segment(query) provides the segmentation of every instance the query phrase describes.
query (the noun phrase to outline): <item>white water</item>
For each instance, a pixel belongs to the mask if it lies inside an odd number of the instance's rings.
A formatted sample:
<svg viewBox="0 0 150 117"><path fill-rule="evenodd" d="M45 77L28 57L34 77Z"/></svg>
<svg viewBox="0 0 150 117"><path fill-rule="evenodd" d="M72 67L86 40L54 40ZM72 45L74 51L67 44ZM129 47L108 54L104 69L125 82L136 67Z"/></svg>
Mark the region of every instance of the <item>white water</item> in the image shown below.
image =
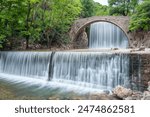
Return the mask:
<svg viewBox="0 0 150 117"><path fill-rule="evenodd" d="M129 81L129 56L122 54L112 54L104 52L94 52L94 49L93 52L54 52L56 53L48 52L0 52L0 79L5 79L9 81L9 82L24 83L29 85L33 85L37 84L41 87L49 86L52 87L61 87L66 90L72 90L80 92L84 91L97 90L99 91L104 90L110 90L119 85L123 86L128 87ZM91 25L90 39L89 46L91 48L125 48L129 45L126 37L124 33L120 29L114 25L109 23L96 23Z"/></svg>
<svg viewBox="0 0 150 117"><path fill-rule="evenodd" d="M129 66L129 60L127 55L116 55L108 53L102 53L96 52L98 53L84 52L71 52L73 53L68 52L64 53L60 52L57 52L54 57L53 60L53 80L61 82L67 82L71 84L79 85L79 86L95 88L104 89L111 89L118 85L128 86L129 76L128 70Z"/></svg>
<svg viewBox="0 0 150 117"><path fill-rule="evenodd" d="M105 22L97 22L99 23L95 23L91 24L90 31L90 37L89 44L89 48L127 48L128 46L128 40L125 34L120 28L113 24Z"/></svg>
<svg viewBox="0 0 150 117"><path fill-rule="evenodd" d="M49 67L49 63L51 55L51 51L50 53L46 52L41 53L37 52L0 52L0 72L3 73L10 74L18 76L22 76L27 77L41 79L48 79Z"/></svg>
<svg viewBox="0 0 150 117"><path fill-rule="evenodd" d="M129 63L128 59L129 60L127 55L118 55L107 53L95 52L97 53L91 52L57 52L52 56L52 53L44 52L1 52L0 55L0 77L7 78L11 79L11 75L13 79L16 83L15 79L19 80L16 82L28 82L30 85L38 82L32 81L31 78L34 79L39 79L43 87L43 82L42 84L41 80L48 82L49 76L50 78L51 76L51 81L49 81L55 83L62 84L67 87L71 85L74 87L75 86L86 87L86 88L104 90L110 90L116 86L119 85L127 86L128 85L129 77L128 71Z"/></svg>

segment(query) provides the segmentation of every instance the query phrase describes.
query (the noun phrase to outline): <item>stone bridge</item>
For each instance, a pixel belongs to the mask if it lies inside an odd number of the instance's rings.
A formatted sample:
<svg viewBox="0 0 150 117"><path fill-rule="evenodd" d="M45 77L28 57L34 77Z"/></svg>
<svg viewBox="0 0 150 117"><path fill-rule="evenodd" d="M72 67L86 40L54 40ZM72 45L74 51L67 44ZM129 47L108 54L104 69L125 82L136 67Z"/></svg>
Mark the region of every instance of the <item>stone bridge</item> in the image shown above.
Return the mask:
<svg viewBox="0 0 150 117"><path fill-rule="evenodd" d="M134 33L129 32L129 22L130 18L126 16L92 16L94 17L85 18L76 20L72 26L69 34L71 39L73 43L76 43L76 46L80 46L78 47L73 47L76 48L87 48L88 46L88 40L87 33L85 36L85 31L84 29L91 24L95 22L108 22L114 24L120 28L126 35L128 37L129 47L140 47L144 45L146 47L150 47L150 41L149 36L150 38L150 32L146 33L146 34L143 32L132 32ZM84 39L87 38L86 40Z"/></svg>

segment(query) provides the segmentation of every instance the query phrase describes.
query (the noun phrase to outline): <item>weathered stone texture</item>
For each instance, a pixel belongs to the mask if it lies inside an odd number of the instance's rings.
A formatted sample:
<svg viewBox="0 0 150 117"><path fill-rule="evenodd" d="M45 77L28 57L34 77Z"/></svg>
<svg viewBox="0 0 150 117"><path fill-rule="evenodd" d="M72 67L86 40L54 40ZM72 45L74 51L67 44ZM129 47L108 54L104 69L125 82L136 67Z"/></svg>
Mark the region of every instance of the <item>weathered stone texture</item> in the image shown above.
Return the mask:
<svg viewBox="0 0 150 117"><path fill-rule="evenodd" d="M148 32L130 32L129 29L129 24L130 18L126 16L96 16L92 17L86 18L76 20L74 24L72 26L69 34L72 41L75 46L79 44L78 42L80 42L80 44L77 48L82 47L82 49L88 47L88 44L87 47L85 47L85 43L87 43L87 38L84 39L82 38L84 37L80 38L80 34L81 36L84 34L81 34L86 32L83 31L84 29L85 28L91 24L95 22L101 22L101 21L113 23L114 24L124 31L124 32L128 38L129 43L129 47L135 48L137 47L141 47L143 46L147 48L150 47L150 31ZM78 40L82 39L84 40L81 41L81 42ZM83 43L83 46L80 45L82 45Z"/></svg>
<svg viewBox="0 0 150 117"><path fill-rule="evenodd" d="M146 32L140 31L142 32L135 32L129 33L129 34L131 45L133 48L136 47L138 48L143 47L150 48L150 31Z"/></svg>
<svg viewBox="0 0 150 117"><path fill-rule="evenodd" d="M84 29L82 32L82 33L79 34L77 39L73 41L73 48L78 49L84 49L88 48L88 37L86 32L85 31Z"/></svg>
<svg viewBox="0 0 150 117"><path fill-rule="evenodd" d="M134 55L130 55L130 76L132 84L132 89L139 90L141 90L142 91L147 89L148 87L148 81L150 81L150 54L132 54Z"/></svg>

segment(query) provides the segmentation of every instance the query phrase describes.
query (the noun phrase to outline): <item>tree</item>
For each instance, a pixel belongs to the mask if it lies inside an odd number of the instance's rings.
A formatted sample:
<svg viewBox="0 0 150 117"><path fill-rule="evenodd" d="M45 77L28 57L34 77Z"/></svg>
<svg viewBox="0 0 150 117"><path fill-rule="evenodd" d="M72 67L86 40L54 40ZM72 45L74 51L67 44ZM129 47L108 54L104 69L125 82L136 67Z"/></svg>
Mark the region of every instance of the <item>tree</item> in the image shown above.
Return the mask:
<svg viewBox="0 0 150 117"><path fill-rule="evenodd" d="M94 11L95 11L94 15L97 16L104 16L109 15L109 10L108 6L104 5L102 5L99 3L95 3L95 6Z"/></svg>
<svg viewBox="0 0 150 117"><path fill-rule="evenodd" d="M43 42L47 44L48 48L54 42L60 43L64 43L68 41L67 34L72 23L79 15L81 12L81 4L80 0L29 0L0 0L0 25L1 23L0 32L0 48L5 47L9 44L12 49L14 42L14 46L17 46L16 40L17 41L26 39L26 48L28 48L30 43L39 43L43 44Z"/></svg>
<svg viewBox="0 0 150 117"><path fill-rule="evenodd" d="M24 10L24 14L23 12L24 16L24 21L22 22L23 30L21 30L22 37L23 36L24 36L26 40L26 49L28 49L29 45L28 47L29 43L29 39L33 37L35 33L36 34L38 35L37 32L37 27L35 27L34 23L35 21L33 17L34 11L36 4L38 4L40 0L24 0L22 8L23 6Z"/></svg>
<svg viewBox="0 0 150 117"><path fill-rule="evenodd" d="M81 17L84 18L94 16L94 12L95 4L93 3L96 3L92 0L81 0L82 8Z"/></svg>
<svg viewBox="0 0 150 117"><path fill-rule="evenodd" d="M131 14L129 13L133 13L135 8L138 4L138 1L140 0L108 0L109 6L110 7L109 14L112 15L121 15L126 16Z"/></svg>
<svg viewBox="0 0 150 117"><path fill-rule="evenodd" d="M0 9L1 9L0 16L0 25L1 23L0 32L1 30L0 39L1 47L8 44L12 46L13 41L13 37L19 36L18 35L18 29L19 31L21 24L20 26L20 22L23 16L22 13L22 6L21 1L17 0L1 0Z"/></svg>
<svg viewBox="0 0 150 117"><path fill-rule="evenodd" d="M50 44L54 41L60 44L64 43L68 43L69 40L67 36L69 35L67 34L71 25L73 22L79 15L81 11L81 4L80 0L53 0L53 3L51 7L51 10L50 17L46 20L49 21L49 24L46 29L46 32L50 32L48 38L50 39L48 39L50 43Z"/></svg>
<svg viewBox="0 0 150 117"><path fill-rule="evenodd" d="M150 1L148 0L143 1L141 4L140 4L137 6L135 14L132 15L130 23L130 27L129 27L131 31L149 31L150 29Z"/></svg>

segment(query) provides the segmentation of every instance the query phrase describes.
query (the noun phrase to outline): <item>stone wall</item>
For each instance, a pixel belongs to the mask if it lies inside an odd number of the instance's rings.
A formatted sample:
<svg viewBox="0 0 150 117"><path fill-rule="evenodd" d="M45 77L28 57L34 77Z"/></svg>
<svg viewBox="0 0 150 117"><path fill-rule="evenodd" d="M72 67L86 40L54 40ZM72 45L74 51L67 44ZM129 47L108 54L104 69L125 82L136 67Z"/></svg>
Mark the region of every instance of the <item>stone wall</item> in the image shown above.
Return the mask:
<svg viewBox="0 0 150 117"><path fill-rule="evenodd" d="M88 48L88 47L88 44L86 44L88 39L87 38L85 35L84 29L91 24L95 22L100 22L102 21L112 23L116 25L117 26L122 29L128 38L129 43L129 47L134 48L139 48L144 46L146 48L150 48L150 31L148 32L132 32L132 34L129 30L129 23L130 19L129 17L119 16L95 16L93 17L85 18L76 20L72 26L69 34L72 42L73 42L75 50L76 49L81 49Z"/></svg>
<svg viewBox="0 0 150 117"><path fill-rule="evenodd" d="M132 33L130 32L128 36L130 39L129 49L130 48L139 48L143 47L146 48L150 48L150 31L146 32L140 31L142 32L132 32ZM81 33L80 31L80 33L76 39L73 43L74 49L84 49L88 48L88 39L87 34L84 29Z"/></svg>
<svg viewBox="0 0 150 117"><path fill-rule="evenodd" d="M150 54L133 54L131 55L130 56L130 76L132 85L131 85L132 87L131 88L136 90L140 90L142 91L147 89L148 85L148 81L150 81Z"/></svg>
<svg viewBox="0 0 150 117"><path fill-rule="evenodd" d="M150 31L146 32L140 31L142 32L135 32L129 33L130 40L131 44L131 47L136 48L134 47L138 48L143 47L143 46L147 48L150 48Z"/></svg>
<svg viewBox="0 0 150 117"><path fill-rule="evenodd" d="M86 32L85 31L84 29L78 36L76 40L73 41L73 49L87 49L88 47L88 37Z"/></svg>

